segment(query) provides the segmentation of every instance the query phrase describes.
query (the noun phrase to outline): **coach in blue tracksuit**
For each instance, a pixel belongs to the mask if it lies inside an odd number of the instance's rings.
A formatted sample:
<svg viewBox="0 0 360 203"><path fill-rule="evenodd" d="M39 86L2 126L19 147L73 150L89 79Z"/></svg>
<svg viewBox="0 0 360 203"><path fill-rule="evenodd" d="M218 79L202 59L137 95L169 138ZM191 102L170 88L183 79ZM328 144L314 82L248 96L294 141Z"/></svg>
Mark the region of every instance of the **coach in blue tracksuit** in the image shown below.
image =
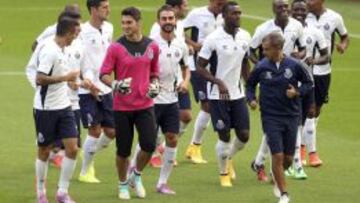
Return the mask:
<svg viewBox="0 0 360 203"><path fill-rule="evenodd" d="M291 58L284 55L282 50L284 42L283 37L278 33L271 33L262 41L263 53L266 57L258 63L248 79L246 91L249 104L252 109L256 109L257 105L256 90L257 83L260 83L260 107L263 129L266 135L267 141L272 154L272 168L275 179L277 195L280 199L287 199L280 202L288 202L288 196L286 189L286 185L284 175L284 169L286 169L291 165L295 149L296 137L300 116L300 97L304 95L311 90L312 82L306 70L298 62ZM302 86L297 86L300 81Z"/></svg>

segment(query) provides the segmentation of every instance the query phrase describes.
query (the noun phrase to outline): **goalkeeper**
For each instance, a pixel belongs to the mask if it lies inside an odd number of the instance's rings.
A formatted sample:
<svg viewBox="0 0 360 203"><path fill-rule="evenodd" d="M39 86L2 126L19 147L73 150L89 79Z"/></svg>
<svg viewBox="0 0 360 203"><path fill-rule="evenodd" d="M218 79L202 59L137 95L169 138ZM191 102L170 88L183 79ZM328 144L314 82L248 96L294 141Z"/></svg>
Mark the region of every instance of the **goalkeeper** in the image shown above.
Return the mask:
<svg viewBox="0 0 360 203"><path fill-rule="evenodd" d="M155 149L157 132L156 131L153 98L159 94L160 88L158 78L159 66L158 68L159 48L150 38L146 37L141 34L141 15L139 10L133 7L123 9L121 19L122 29L124 32L122 37L108 48L107 54L101 67L100 78L104 83L113 88L114 99L113 104L115 124L117 154L116 163L119 179L119 199L129 199L129 183L134 187L138 197L144 198L146 194L141 179L141 175L144 168L150 159L152 154ZM128 156L130 156L134 133L134 125L140 137L138 137L141 150L138 154L136 168L127 179ZM115 80L112 80L112 74L114 74Z"/></svg>

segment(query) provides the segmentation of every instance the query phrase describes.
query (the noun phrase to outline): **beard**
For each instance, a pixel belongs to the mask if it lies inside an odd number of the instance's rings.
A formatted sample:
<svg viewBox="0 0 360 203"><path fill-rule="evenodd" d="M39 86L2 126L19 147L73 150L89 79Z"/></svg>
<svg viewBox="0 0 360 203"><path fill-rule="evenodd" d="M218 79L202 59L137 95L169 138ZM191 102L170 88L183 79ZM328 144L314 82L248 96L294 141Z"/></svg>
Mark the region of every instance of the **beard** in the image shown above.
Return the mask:
<svg viewBox="0 0 360 203"><path fill-rule="evenodd" d="M175 30L175 26L171 24L165 24L161 27L162 31L163 31L167 33L170 33L174 31Z"/></svg>

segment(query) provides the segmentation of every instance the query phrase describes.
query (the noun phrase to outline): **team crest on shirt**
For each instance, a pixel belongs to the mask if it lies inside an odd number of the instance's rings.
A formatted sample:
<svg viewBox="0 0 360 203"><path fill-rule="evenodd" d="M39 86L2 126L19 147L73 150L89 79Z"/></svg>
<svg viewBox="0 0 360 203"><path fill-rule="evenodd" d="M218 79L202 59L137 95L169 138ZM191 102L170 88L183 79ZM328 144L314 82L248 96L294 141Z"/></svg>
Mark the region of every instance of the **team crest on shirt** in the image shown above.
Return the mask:
<svg viewBox="0 0 360 203"><path fill-rule="evenodd" d="M148 53L147 54L148 57L151 61L154 57L154 53L153 49L149 49Z"/></svg>
<svg viewBox="0 0 360 203"><path fill-rule="evenodd" d="M180 53L177 49L175 52L175 56L176 58L180 57Z"/></svg>
<svg viewBox="0 0 360 203"><path fill-rule="evenodd" d="M225 128L225 124L223 120L218 120L216 124L216 128L219 130L221 130Z"/></svg>
<svg viewBox="0 0 360 203"><path fill-rule="evenodd" d="M80 59L80 53L78 52L76 52L74 56L76 59Z"/></svg>
<svg viewBox="0 0 360 203"><path fill-rule="evenodd" d="M266 71L265 74L265 79L269 80L272 79L272 73L270 71Z"/></svg>
<svg viewBox="0 0 360 203"><path fill-rule="evenodd" d="M43 143L45 140L44 135L40 132L39 131L37 138L37 139L39 143Z"/></svg>
<svg viewBox="0 0 360 203"><path fill-rule="evenodd" d="M284 77L288 79L289 79L293 76L293 72L290 70L292 69L286 68L284 73Z"/></svg>
<svg viewBox="0 0 360 203"><path fill-rule="evenodd" d="M248 48L248 47L245 43L242 47L242 48L245 52Z"/></svg>
<svg viewBox="0 0 360 203"><path fill-rule="evenodd" d="M330 28L330 26L327 22L324 26L325 31L326 30L329 30Z"/></svg>
<svg viewBox="0 0 360 203"><path fill-rule="evenodd" d="M311 44L312 42L312 38L310 37L309 36L306 40L307 45L308 44Z"/></svg>

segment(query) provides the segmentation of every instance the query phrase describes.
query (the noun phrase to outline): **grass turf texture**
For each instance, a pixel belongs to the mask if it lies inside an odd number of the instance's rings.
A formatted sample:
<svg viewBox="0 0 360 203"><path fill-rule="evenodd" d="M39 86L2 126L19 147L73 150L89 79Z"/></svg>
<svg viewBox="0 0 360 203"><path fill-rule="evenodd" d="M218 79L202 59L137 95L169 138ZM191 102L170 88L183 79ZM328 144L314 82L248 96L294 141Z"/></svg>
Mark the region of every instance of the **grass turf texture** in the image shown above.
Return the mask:
<svg viewBox="0 0 360 203"><path fill-rule="evenodd" d="M36 154L34 124L32 117L32 109L33 91L23 74L4 74L10 72L23 72L30 55L30 46L37 35L47 26L55 22L56 17L66 3L76 2L81 5L85 20L88 16L84 0L78 1L59 0L55 1L35 0L31 1L19 0L6 1L0 0L0 36L2 40L0 47L0 76L1 100L0 127L1 131L0 142L0 203L26 203L35 201L34 161ZM351 38L351 45L343 57L335 53L329 104L325 106L318 127L318 149L325 164L320 169L306 168L309 179L305 181L288 180L289 190L293 202L344 202L358 202L360 190L359 183L360 129L359 125L360 101L359 90L360 64L357 58L360 53L360 38ZM185 160L184 153L192 134L193 121L180 141L178 155L179 166L175 168L170 179L170 184L177 192L176 196L165 196L155 193L155 187L159 174L159 169L146 168L143 178L148 195L145 201L152 202L278 202L273 195L270 184L259 184L249 166L258 148L261 136L261 130L258 112L251 112L251 138L249 144L235 158L235 165L238 177L233 188L224 189L219 186L217 163L214 150L216 136L210 125L204 137L203 155L210 162L205 165L193 165ZM103 183L94 185L80 183L76 180L81 165L79 160L70 188L70 192L78 203L119 202L117 198L117 177L115 168L114 143L109 148L97 154L96 159L97 174ZM111 19L115 29L114 39L118 37L121 31L119 26L120 10L129 5L142 6L144 31L147 34L156 16L155 9L164 2L159 0L111 0ZM355 1L327 0L327 5L343 15L349 32L360 35L360 12L360 4ZM271 0L242 0L238 1L242 7L244 14L271 17ZM52 203L59 174L57 169L50 167L48 177L48 196ZM242 22L243 27L253 33L255 28L261 21L243 17ZM208 1L190 0L190 6L204 5ZM194 121L198 111L198 105L193 103ZM132 202L144 202L133 197ZM87 134L83 131L83 137Z"/></svg>

